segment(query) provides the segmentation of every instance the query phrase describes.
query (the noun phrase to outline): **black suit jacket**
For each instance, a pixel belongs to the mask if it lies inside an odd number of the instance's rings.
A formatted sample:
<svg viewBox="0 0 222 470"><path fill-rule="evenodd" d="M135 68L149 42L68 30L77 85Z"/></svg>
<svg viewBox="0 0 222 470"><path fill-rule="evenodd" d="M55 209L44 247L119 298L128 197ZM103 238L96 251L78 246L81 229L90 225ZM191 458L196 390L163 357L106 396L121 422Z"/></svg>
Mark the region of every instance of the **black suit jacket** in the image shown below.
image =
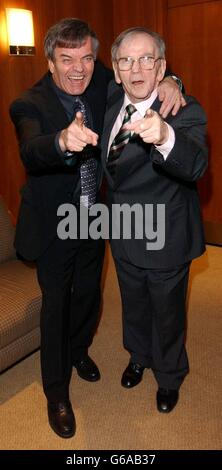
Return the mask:
<svg viewBox="0 0 222 470"><path fill-rule="evenodd" d="M27 184L21 189L22 198L16 232L15 245L17 252L26 259L33 260L39 257L49 245L56 235L56 231L58 222L57 211L59 205L79 200L80 190L80 174L79 169L81 158L81 153L77 152L72 166L68 167L64 162L55 145L55 139L57 132L67 127L69 123L66 113L52 86L50 72L18 99L13 102L10 108L10 114L16 128L20 149L20 154L28 175ZM84 95L91 109L93 118L93 129L101 136L107 97L107 88L112 75L111 71L104 67L101 63L97 62L91 82ZM97 187L99 188L101 179L100 148L93 148L95 157L99 160L97 175Z"/></svg>
<svg viewBox="0 0 222 470"><path fill-rule="evenodd" d="M147 239L123 239L119 240L111 239L112 250L114 257L124 259L138 266L146 268L168 268L188 262L201 254L204 250L204 241L199 200L196 186L196 182L203 174L207 166L207 149L205 139L206 116L198 102L192 97L185 96L188 104L179 111L176 116L169 115L167 122L174 128L176 140L173 148L165 161L160 152L152 145L144 143L140 137L133 137L123 150L117 162L115 179L113 180L106 167L107 150L110 133L122 105L124 96L121 87L112 87L109 100L109 104L105 118L104 130L102 142L102 162L109 186L108 195L109 205L126 203L130 205L140 203L143 207L147 204L154 204L154 232L155 230L156 204L165 204L165 246L160 250L148 250L146 245ZM161 103L156 99L151 107L158 112ZM134 219L129 217L127 222L134 234Z"/></svg>

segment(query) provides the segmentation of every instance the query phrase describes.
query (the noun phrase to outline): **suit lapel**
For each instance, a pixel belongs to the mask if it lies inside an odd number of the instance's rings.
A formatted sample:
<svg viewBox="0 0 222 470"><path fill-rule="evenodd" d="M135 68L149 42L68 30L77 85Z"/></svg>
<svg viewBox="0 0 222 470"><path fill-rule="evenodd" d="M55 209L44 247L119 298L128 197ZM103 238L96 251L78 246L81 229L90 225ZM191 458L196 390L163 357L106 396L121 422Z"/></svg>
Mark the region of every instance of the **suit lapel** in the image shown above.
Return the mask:
<svg viewBox="0 0 222 470"><path fill-rule="evenodd" d="M152 109L157 112L159 113L160 108L162 103L159 101L158 96L151 106L151 110ZM168 123L169 123L173 120L175 119L175 115L174 117L170 112L167 117L163 119Z"/></svg>
<svg viewBox="0 0 222 470"><path fill-rule="evenodd" d="M149 156L151 145L145 144L139 136L134 136L130 140L123 150L118 160L116 168L115 183L115 188L117 188L126 177L127 179L129 175L135 172L138 168L142 166L149 161Z"/></svg>
<svg viewBox="0 0 222 470"><path fill-rule="evenodd" d="M69 121L67 115L63 106L53 89L51 82L50 76L48 74L43 78L42 85L42 92L39 97L39 101L42 101L41 105L43 106L44 112L47 116L50 122L53 123L56 129L63 129L69 125ZM50 102L50 107L49 105Z"/></svg>
<svg viewBox="0 0 222 470"><path fill-rule="evenodd" d="M145 163L149 161L149 156L151 148L151 144L149 145L143 142L141 138L137 136L131 138L129 142L125 147L122 152L117 162L116 169L115 180L112 179L109 172L106 167L107 152L110 135L111 132L116 119L119 113L123 103L124 96L122 96L106 113L102 143L103 152L102 153L103 166L105 170L106 175L110 185L115 189L119 186L124 179L128 177L128 175L134 172L137 168L141 166ZM161 103L157 97L151 106L154 111L159 112L160 106L161 108ZM171 115L165 120L171 122Z"/></svg>
<svg viewBox="0 0 222 470"><path fill-rule="evenodd" d="M139 136L133 136L123 150L117 162L116 168L115 181L109 176L112 182L113 187L116 188L120 185L122 181L135 171L138 167L142 166L149 161L149 157L151 145L144 143ZM158 112L160 108L161 104L158 98L151 104L151 109ZM114 117L110 126L107 130L108 138L109 141L109 136L115 121L117 114L111 117ZM118 109L120 110L123 102L121 99L121 103ZM107 144L108 147L108 141Z"/></svg>
<svg viewBox="0 0 222 470"><path fill-rule="evenodd" d="M158 98L158 96L153 103L152 102L151 109L152 109L157 112L159 112L160 106L161 108L161 103Z"/></svg>
<svg viewBox="0 0 222 470"><path fill-rule="evenodd" d="M123 102L124 96L122 96L122 98L112 105L106 113L105 117L103 134L101 143L102 149L102 162L107 178L109 182L113 187L113 180L111 177L109 172L106 167L107 155L108 151L108 147L110 135L111 132L118 115L121 109Z"/></svg>

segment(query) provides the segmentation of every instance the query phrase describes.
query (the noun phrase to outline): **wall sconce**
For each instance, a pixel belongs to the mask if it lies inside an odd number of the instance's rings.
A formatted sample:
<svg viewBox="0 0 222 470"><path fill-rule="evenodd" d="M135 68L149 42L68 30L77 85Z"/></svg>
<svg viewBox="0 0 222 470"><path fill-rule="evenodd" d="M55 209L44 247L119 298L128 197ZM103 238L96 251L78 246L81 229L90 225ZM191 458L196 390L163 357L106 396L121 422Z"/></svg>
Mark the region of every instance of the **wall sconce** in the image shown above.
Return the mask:
<svg viewBox="0 0 222 470"><path fill-rule="evenodd" d="M9 49L9 55L35 55L34 38L33 19L31 10L10 8L6 8L6 14L7 26Z"/></svg>

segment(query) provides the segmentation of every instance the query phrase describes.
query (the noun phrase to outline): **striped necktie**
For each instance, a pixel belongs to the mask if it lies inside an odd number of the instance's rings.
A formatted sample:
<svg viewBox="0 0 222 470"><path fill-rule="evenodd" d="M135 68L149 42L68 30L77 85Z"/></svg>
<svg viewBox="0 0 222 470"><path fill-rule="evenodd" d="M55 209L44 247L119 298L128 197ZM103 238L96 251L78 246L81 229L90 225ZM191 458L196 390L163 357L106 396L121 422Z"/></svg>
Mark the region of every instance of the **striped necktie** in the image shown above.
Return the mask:
<svg viewBox="0 0 222 470"><path fill-rule="evenodd" d="M92 151L92 157L89 156L80 166L81 190L81 203L86 207L91 207L96 201L96 173L97 165L96 160L93 156L93 149ZM74 100L74 117L78 110L82 112L84 119L84 124L89 128L89 120L87 116L87 112L86 107L82 100L77 96L76 96ZM84 156L84 150L83 153Z"/></svg>
<svg viewBox="0 0 222 470"><path fill-rule="evenodd" d="M116 163L122 151L125 146L129 141L131 136L131 131L129 131L124 127L130 122L131 116L136 110L135 106L131 104L130 104L126 106L125 111L123 122L121 127L118 133L114 139L111 145L109 152L107 164L107 167L112 176L114 176L115 172Z"/></svg>

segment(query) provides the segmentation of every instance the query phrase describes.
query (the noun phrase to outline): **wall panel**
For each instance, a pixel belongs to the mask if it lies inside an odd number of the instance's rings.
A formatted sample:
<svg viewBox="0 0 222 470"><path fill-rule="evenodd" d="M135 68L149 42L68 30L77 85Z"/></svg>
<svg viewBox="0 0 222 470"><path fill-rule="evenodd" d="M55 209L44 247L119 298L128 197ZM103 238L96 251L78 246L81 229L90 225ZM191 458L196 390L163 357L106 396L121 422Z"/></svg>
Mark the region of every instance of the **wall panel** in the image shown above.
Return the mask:
<svg viewBox="0 0 222 470"><path fill-rule="evenodd" d="M221 182L222 168L222 134L221 130L222 116L222 100L221 96L222 82L221 66L222 64L222 30L221 26L222 10L222 0L217 1L199 2L183 2L186 5L176 7L174 3L182 3L182 2L169 2L169 6L173 4L174 8L168 8L167 25L168 55L171 66L183 79L187 93L192 94L197 97L203 106L208 116L208 133L210 152L209 168L206 174L199 184L203 209L204 220L216 223L222 223L222 186Z"/></svg>
<svg viewBox="0 0 222 470"><path fill-rule="evenodd" d="M13 7L32 9L35 26L36 55L32 57L19 57L9 56L7 45L2 33L0 48L0 71L1 81L0 90L2 102L0 111L1 129L0 149L1 161L0 184L0 191L6 201L14 216L16 216L19 203L19 190L25 179L25 172L19 158L18 152L18 148L13 126L12 125L8 113L9 103L25 89L37 80L46 69L46 62L43 56L42 51L41 41L43 37L43 30L53 22L55 17L53 9L48 9L44 6L46 2L34 0L26 0L22 1L14 0ZM11 1L0 1L0 17L1 23L0 28L4 32L5 24L5 8L13 6Z"/></svg>
<svg viewBox="0 0 222 470"><path fill-rule="evenodd" d="M62 2L57 0L57 18L69 16L77 17L83 19L88 22L90 25L96 32L100 41L100 51L99 56L107 65L110 64L109 57L110 59L110 45L113 39L113 8L112 1L96 0L79 0L74 2L73 0L66 0Z"/></svg>
<svg viewBox="0 0 222 470"><path fill-rule="evenodd" d="M163 12L167 5L167 0L113 0L113 27L115 36L119 34L123 30L135 26L145 26L149 28L158 31L161 35L163 32L163 25L164 19Z"/></svg>

